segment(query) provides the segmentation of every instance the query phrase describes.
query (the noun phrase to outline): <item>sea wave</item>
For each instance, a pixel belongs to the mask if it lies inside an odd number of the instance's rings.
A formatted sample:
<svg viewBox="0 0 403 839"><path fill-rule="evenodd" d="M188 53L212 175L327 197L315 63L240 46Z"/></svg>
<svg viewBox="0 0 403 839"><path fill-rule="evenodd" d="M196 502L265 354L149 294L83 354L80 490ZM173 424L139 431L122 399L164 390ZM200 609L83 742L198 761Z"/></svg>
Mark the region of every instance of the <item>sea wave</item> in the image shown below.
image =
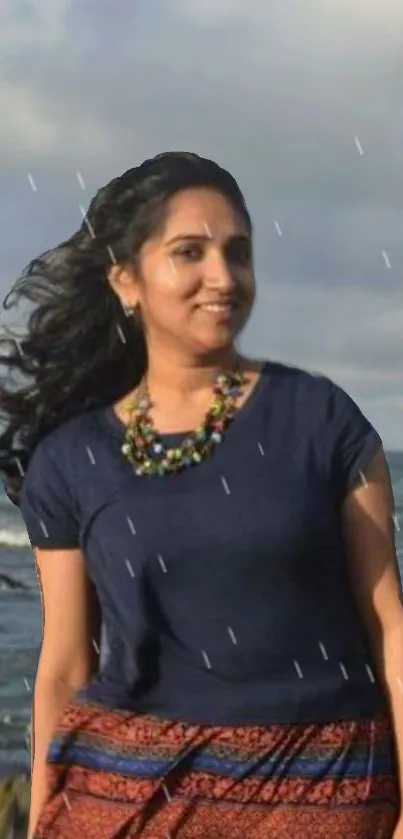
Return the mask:
<svg viewBox="0 0 403 839"><path fill-rule="evenodd" d="M30 547L30 544L27 532L26 531L4 528L6 529L0 529L0 547Z"/></svg>

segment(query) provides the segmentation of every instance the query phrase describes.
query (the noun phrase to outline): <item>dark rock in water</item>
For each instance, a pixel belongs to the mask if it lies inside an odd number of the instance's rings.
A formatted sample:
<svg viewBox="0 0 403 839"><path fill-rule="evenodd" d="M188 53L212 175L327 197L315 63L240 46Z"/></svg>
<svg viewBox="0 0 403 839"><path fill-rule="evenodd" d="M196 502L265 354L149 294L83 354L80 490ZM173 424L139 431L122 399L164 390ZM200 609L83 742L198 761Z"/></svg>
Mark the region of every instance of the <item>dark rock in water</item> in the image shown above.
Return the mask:
<svg viewBox="0 0 403 839"><path fill-rule="evenodd" d="M28 820L30 797L30 780L25 774L14 778L10 778L0 779L0 839L26 839L28 824Z"/></svg>
<svg viewBox="0 0 403 839"><path fill-rule="evenodd" d="M0 589L6 589L4 590L13 589L26 591L30 591L30 587L24 583L19 581L15 580L7 574L1 573L0 576ZM0 835L0 839L2 839L1 834Z"/></svg>

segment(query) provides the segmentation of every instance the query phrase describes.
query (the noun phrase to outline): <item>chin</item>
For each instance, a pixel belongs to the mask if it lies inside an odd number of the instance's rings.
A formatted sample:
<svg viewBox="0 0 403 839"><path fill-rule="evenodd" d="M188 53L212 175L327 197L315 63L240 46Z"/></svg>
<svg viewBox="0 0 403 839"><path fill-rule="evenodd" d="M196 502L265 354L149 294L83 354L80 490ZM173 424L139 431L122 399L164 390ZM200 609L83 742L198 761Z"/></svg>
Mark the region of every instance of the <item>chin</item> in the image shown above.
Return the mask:
<svg viewBox="0 0 403 839"><path fill-rule="evenodd" d="M195 343L199 352L200 352L204 355L208 355L223 352L232 348L237 336L233 331L228 330L225 334L218 335L213 338L201 340L200 339Z"/></svg>

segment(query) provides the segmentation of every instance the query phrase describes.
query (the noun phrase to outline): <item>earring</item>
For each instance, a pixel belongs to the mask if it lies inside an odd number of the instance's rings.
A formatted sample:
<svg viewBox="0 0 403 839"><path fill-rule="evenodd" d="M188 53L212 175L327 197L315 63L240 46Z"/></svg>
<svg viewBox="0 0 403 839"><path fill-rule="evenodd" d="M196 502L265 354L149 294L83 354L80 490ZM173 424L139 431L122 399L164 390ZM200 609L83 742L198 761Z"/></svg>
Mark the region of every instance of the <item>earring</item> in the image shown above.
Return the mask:
<svg viewBox="0 0 403 839"><path fill-rule="evenodd" d="M132 306L128 304L123 301L121 301L121 303L124 313L127 317L133 316L134 313L136 309L136 306Z"/></svg>
<svg viewBox="0 0 403 839"><path fill-rule="evenodd" d="M141 327L141 319L140 306L137 304L133 306L122 301L122 306L125 316L129 318L130 316L134 321L137 326Z"/></svg>

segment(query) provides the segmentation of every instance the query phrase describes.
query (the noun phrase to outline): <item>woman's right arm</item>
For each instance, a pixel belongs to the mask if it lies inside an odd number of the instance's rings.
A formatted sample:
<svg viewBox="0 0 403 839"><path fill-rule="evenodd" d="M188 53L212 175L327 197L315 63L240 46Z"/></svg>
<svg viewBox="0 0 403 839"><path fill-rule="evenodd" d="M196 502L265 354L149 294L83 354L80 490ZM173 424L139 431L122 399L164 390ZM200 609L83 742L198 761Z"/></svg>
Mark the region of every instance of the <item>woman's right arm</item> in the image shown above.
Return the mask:
<svg viewBox="0 0 403 839"><path fill-rule="evenodd" d="M28 839L32 838L41 809L47 795L46 774L46 756L49 744L61 714L73 692L89 681L98 669L98 657L95 651L94 641L99 645L100 630L99 607L91 584L85 571L84 557L80 549L46 550L35 548L36 570L41 591L42 605L43 636L35 682L32 707L31 794Z"/></svg>

